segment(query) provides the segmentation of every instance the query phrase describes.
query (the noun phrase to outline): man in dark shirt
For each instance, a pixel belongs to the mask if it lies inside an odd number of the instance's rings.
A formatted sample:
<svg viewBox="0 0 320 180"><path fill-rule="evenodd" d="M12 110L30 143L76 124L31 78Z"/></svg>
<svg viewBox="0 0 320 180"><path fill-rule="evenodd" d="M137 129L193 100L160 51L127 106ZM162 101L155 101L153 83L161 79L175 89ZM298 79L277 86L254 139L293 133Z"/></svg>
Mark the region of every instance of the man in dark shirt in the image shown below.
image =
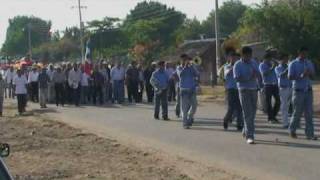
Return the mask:
<svg viewBox="0 0 320 180"><path fill-rule="evenodd" d="M144 72L144 77L146 89L147 99L149 103L152 103L153 102L154 92L152 85L151 86L150 81L152 74L155 70L155 63L152 63L152 65L146 68Z"/></svg>
<svg viewBox="0 0 320 180"><path fill-rule="evenodd" d="M43 68L41 73L40 73L38 78L40 93L40 98L39 103L40 101L40 107L43 108L47 108L46 103L48 96L48 83L50 82L50 78L48 74L47 73L47 69L45 68Z"/></svg>
<svg viewBox="0 0 320 180"><path fill-rule="evenodd" d="M129 103L132 103L132 99L134 99L136 103L137 101L138 103L138 94L139 76L139 71L136 66L136 62L134 60L131 64L131 65L126 72L126 79L128 95L128 99Z"/></svg>
<svg viewBox="0 0 320 180"><path fill-rule="evenodd" d="M105 82L104 83L104 78L103 74L99 71L99 67L97 66L96 66L92 74L92 78L93 92L93 103L96 104L96 101L99 96L99 102L101 106L103 103L103 86Z"/></svg>

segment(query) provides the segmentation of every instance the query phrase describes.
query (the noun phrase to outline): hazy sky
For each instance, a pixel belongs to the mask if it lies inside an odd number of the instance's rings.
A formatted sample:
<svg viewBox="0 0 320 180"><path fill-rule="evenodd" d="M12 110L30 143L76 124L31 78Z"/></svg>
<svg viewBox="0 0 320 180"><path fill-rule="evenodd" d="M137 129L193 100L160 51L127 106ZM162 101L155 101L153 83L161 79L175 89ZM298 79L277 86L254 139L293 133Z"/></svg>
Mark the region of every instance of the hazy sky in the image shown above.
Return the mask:
<svg viewBox="0 0 320 180"><path fill-rule="evenodd" d="M76 9L72 9L71 7L77 5L77 0L0 0L0 46L4 42L9 18L12 18L17 15L34 15L43 19L52 21L52 30L62 30L69 26L79 25L78 11ZM133 9L136 4L143 0L82 0L82 4L88 8L83 10L83 19L85 22L93 19L100 19L106 16L125 18L130 9ZM214 0L158 0L158 1L174 7L178 10L184 12L188 17L192 17L196 16L199 20L204 20L212 9L214 9ZM248 4L259 3L262 0L242 0L243 3ZM227 0L219 0L220 4Z"/></svg>

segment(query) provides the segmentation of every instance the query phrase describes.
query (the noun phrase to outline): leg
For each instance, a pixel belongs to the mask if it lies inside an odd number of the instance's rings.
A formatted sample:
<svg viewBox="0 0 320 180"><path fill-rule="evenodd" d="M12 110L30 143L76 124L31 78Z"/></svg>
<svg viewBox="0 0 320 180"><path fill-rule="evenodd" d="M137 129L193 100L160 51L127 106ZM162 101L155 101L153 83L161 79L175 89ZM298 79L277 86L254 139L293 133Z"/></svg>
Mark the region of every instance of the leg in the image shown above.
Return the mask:
<svg viewBox="0 0 320 180"><path fill-rule="evenodd" d="M265 88L265 92L266 108L268 116L268 121L272 121L273 117L272 106L272 88L270 86L266 86Z"/></svg>
<svg viewBox="0 0 320 180"><path fill-rule="evenodd" d="M309 138L313 138L314 136L314 130L313 113L313 92L311 91L305 93L304 106L304 112L305 120L306 124L305 133L308 139Z"/></svg>
<svg viewBox="0 0 320 180"><path fill-rule="evenodd" d="M235 107L234 103L235 101L234 96L232 90L233 89L228 89L230 90L226 90L227 94L226 98L227 102L227 111L224 117L223 123L224 129L227 129L228 127L228 123L232 121L233 113L234 115Z"/></svg>
<svg viewBox="0 0 320 180"><path fill-rule="evenodd" d="M167 99L168 95L167 92L168 92L167 90L163 90L163 92L161 94L161 100L162 112L162 116L164 120L168 119L168 97Z"/></svg>
<svg viewBox="0 0 320 180"><path fill-rule="evenodd" d="M159 119L160 105L161 96L158 94L156 94L155 97L155 102L154 117L155 119Z"/></svg>
<svg viewBox="0 0 320 180"><path fill-rule="evenodd" d="M296 133L296 129L297 129L300 123L300 119L302 115L303 111L304 101L304 92L293 91L292 103L293 105L293 113L290 122L289 129L290 133Z"/></svg>
<svg viewBox="0 0 320 180"><path fill-rule="evenodd" d="M177 99L175 108L175 112L177 117L180 117L181 111L181 96L179 88L177 88Z"/></svg>
<svg viewBox="0 0 320 180"><path fill-rule="evenodd" d="M288 112L289 108L290 100L291 89L289 88L282 88L284 89L280 89L280 93L281 109L281 113L283 124L284 127L288 127L289 123L288 118Z"/></svg>
<svg viewBox="0 0 320 180"><path fill-rule="evenodd" d="M191 92L190 97L190 109L188 113L188 118L190 123L193 124L194 118L194 116L196 112L198 103L197 100L196 92L194 91L195 92Z"/></svg>
<svg viewBox="0 0 320 180"><path fill-rule="evenodd" d="M182 92L181 90L181 108L182 112L183 126L186 127L190 126L191 125L188 118L188 113L190 109L190 92L188 91L183 90Z"/></svg>
<svg viewBox="0 0 320 180"><path fill-rule="evenodd" d="M251 90L241 90L240 93L240 101L242 106L244 118L244 131L247 139L252 138L250 139L254 139L254 122L252 122L253 118L252 119L253 115L252 111L254 111L253 104L254 97L251 97L254 95L249 91Z"/></svg>
<svg viewBox="0 0 320 180"><path fill-rule="evenodd" d="M275 102L272 112L273 110L273 118L275 121L278 114L280 109L280 105L281 103L280 101L279 90L278 86L274 85L276 86L273 86L273 96L275 100Z"/></svg>
<svg viewBox="0 0 320 180"><path fill-rule="evenodd" d="M22 95L21 94L17 94L17 100L18 108L18 112L20 115L23 111L23 104L22 100L23 102Z"/></svg>

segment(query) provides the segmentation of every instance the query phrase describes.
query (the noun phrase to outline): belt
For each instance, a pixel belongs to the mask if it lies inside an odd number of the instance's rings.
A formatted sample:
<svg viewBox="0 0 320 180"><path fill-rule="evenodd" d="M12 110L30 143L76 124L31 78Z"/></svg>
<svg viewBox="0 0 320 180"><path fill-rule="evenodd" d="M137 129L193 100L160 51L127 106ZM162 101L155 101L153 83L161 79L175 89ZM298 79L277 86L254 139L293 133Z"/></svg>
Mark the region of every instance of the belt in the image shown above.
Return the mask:
<svg viewBox="0 0 320 180"><path fill-rule="evenodd" d="M299 92L310 92L314 89L310 88L307 88L309 89L294 89L294 91Z"/></svg>

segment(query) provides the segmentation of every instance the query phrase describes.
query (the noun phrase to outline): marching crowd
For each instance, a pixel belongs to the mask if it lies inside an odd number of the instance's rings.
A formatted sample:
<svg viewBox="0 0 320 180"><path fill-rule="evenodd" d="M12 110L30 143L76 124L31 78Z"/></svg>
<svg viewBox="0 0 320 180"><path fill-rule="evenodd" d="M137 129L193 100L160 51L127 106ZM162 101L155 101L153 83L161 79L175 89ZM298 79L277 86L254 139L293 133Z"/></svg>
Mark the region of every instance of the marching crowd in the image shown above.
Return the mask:
<svg viewBox="0 0 320 180"><path fill-rule="evenodd" d="M228 125L235 117L237 120L237 126L238 130L242 130L244 136L248 144L254 144L255 132L255 123L257 107L258 93L259 91L264 97L266 112L269 123L279 123L277 116L281 108L281 118L284 129L288 129L290 137L297 138L296 130L300 127L300 120L302 115L304 115L305 121L305 133L308 140L318 140L314 133L313 110L313 97L312 80L315 75L315 68L312 62L307 59L308 48L302 47L298 53L298 57L289 62L289 55L284 53L275 57L271 51L266 51L263 62L259 62L252 58L252 49L249 47L242 47L241 58L232 48L227 51L227 58L228 62L224 67L224 72L225 86L227 94L227 99L228 108L223 122L224 129L228 129ZM289 111L290 105L292 108L291 118L289 115ZM280 59L275 60L276 57Z"/></svg>
<svg viewBox="0 0 320 180"><path fill-rule="evenodd" d="M175 64L158 61L145 68L133 61L127 68L120 61L114 65L109 64L104 61L94 64L88 62L82 63L73 63L51 64L46 67L33 66L29 68L23 66L16 70L12 67L3 70L0 74L0 112L2 116L3 99L17 97L18 105L18 111L21 115L25 110L28 99L34 102L39 102L41 108L46 108L47 102L63 106L67 103L77 105L91 103L95 105L107 103L125 103L125 86L127 90L127 99L129 103L142 103L143 95L145 89L148 103L154 103L154 118L158 121L161 107L163 120L169 120L168 111L168 101L176 101L175 116L182 117L184 129L188 129L192 126L197 108L197 91L199 87L200 71L199 65L193 62L191 57L186 54L181 54L181 62ZM282 54L275 59L272 53L267 51L263 61L259 62L252 57L252 49L248 47L243 47L240 55L233 49L226 50L227 63L223 67L224 77L227 99L227 111L223 121L223 126L226 131L232 119L237 119L237 129L242 132L248 144L254 144L255 132L255 123L259 90L264 96L267 117L270 123L278 123L277 115L281 109L281 120L284 128L289 130L289 135L293 138L297 138L296 130L300 127L300 119L303 114L306 122L305 133L308 140L318 140L314 133L313 112L313 101L312 80L315 74L315 69L313 63L307 59L308 48L301 48L297 58L289 62L288 54ZM288 113L291 106L293 113Z"/></svg>

